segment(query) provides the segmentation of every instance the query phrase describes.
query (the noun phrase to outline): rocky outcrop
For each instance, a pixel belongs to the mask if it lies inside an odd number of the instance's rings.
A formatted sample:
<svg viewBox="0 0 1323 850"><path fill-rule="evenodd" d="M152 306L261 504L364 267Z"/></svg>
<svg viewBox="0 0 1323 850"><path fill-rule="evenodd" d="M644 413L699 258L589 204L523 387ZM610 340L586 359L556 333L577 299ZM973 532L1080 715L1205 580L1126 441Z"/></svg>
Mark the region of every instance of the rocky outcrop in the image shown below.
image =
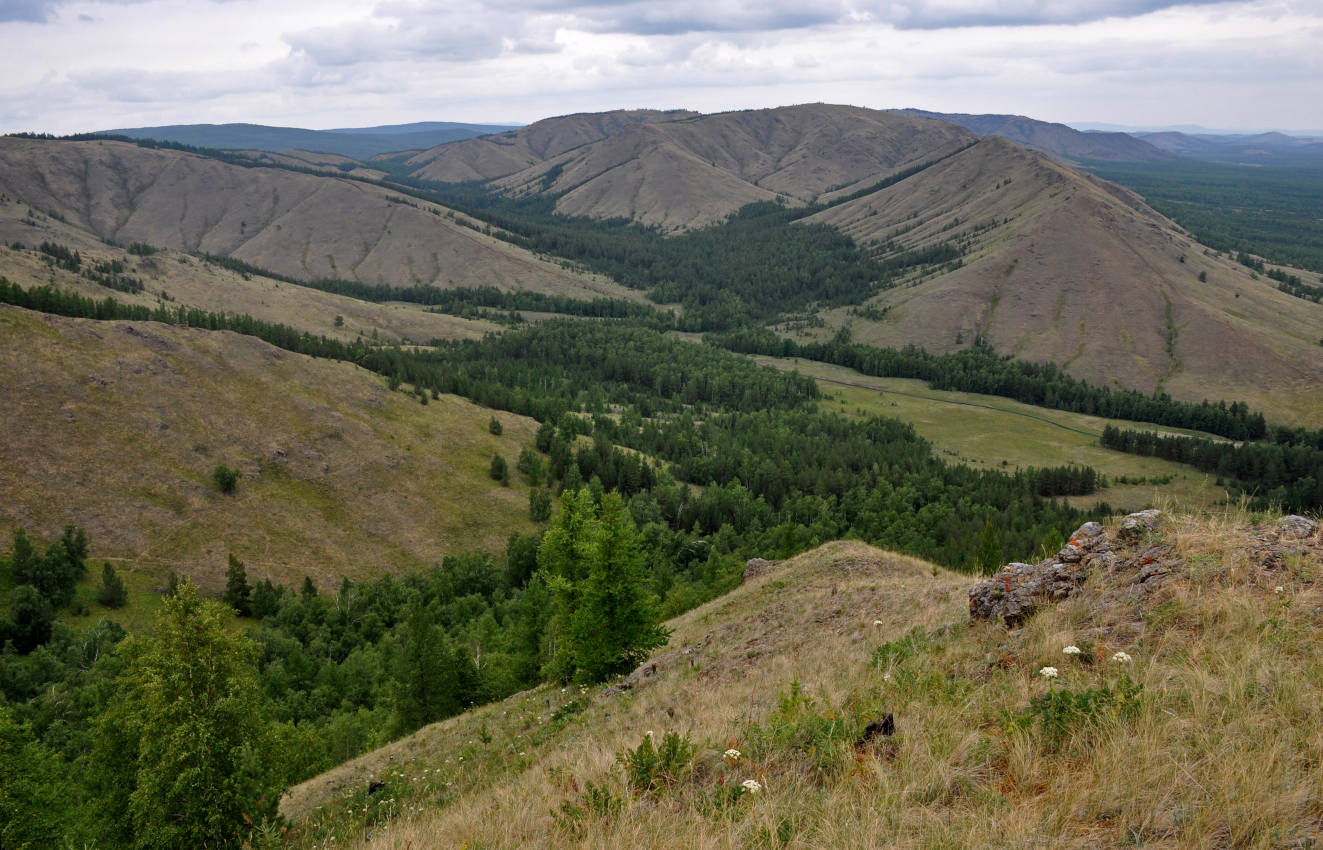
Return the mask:
<svg viewBox="0 0 1323 850"><path fill-rule="evenodd" d="M1108 570L1115 569L1119 559L1115 552L1117 541L1110 540L1102 524L1090 521L1078 528L1057 554L1034 565L1017 562L1008 564L995 574L969 590L969 606L971 618L1000 619L1011 627L1017 626L1034 613L1041 602L1067 599L1086 581L1088 568L1096 565ZM1159 511L1145 511L1127 516L1122 523L1121 540L1139 540L1160 529L1162 519Z"/></svg>

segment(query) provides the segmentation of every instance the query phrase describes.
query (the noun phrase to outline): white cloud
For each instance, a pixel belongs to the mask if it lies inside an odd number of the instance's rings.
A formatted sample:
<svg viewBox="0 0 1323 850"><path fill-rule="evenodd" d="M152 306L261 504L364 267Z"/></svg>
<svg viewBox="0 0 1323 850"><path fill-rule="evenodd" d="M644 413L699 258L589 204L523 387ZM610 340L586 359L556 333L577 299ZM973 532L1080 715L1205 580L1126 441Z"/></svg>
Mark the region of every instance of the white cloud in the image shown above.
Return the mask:
<svg viewBox="0 0 1323 850"><path fill-rule="evenodd" d="M916 106L940 111L1015 112L1049 120L1323 127L1322 10L1314 0L1264 0L1176 5L1160 0L825 0L821 3L727 0L585 2L573 0L454 0L446 3L405 0L145 0L133 4L92 0L8 0L5 7L58 15L59 27L12 19L0 25L0 130L39 129L61 132L161 123L239 121L320 127L427 120L526 121L567 112L643 106L720 110L812 101L847 102L874 107Z"/></svg>

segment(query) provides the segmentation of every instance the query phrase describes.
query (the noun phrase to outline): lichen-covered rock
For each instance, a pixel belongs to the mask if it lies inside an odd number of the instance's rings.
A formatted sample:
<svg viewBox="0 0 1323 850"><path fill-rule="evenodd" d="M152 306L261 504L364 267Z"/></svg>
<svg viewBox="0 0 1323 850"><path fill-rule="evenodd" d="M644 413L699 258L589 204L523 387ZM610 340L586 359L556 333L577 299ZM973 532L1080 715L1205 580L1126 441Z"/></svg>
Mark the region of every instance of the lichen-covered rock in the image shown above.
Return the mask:
<svg viewBox="0 0 1323 850"><path fill-rule="evenodd" d="M1016 562L1006 565L992 577L981 582L969 591L970 617L1003 620L1009 627L1015 627L1034 613L1039 601L1058 601L1068 598L1084 581L1085 573L1080 562L1068 563L1053 559L1047 559L1035 565Z"/></svg>
<svg viewBox="0 0 1323 850"><path fill-rule="evenodd" d="M1089 522L1077 529L1056 556L1034 565L1016 562L1006 565L992 577L981 582L969 591L970 617L989 619L1002 619L1009 627L1015 627L1033 614L1039 601L1060 601L1073 595L1086 578L1085 566L1094 559L1110 557L1111 546L1101 523Z"/></svg>
<svg viewBox="0 0 1323 850"><path fill-rule="evenodd" d="M1318 531L1319 523L1306 517L1295 515L1289 515L1279 520L1276 525L1278 532L1281 537L1294 539L1311 537Z"/></svg>
<svg viewBox="0 0 1323 850"><path fill-rule="evenodd" d="M1119 534L1120 538L1124 541L1131 542L1141 539L1150 534L1159 532L1164 522L1164 518L1160 510L1149 509L1127 515L1122 519Z"/></svg>

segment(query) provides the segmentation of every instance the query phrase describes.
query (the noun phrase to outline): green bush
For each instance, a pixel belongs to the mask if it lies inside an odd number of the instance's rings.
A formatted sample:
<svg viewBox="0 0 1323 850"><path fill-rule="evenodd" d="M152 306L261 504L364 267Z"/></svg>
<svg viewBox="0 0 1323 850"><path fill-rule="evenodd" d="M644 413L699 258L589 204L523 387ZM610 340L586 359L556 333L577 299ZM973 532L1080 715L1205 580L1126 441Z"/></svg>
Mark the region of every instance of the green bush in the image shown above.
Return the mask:
<svg viewBox="0 0 1323 850"><path fill-rule="evenodd" d="M213 471L212 477L218 488L223 493L230 493L234 492L237 486L239 472L230 468L224 464L218 464Z"/></svg>
<svg viewBox="0 0 1323 850"><path fill-rule="evenodd" d="M1015 721L1015 726L1036 728L1045 746L1056 750L1073 735L1090 731L1108 723L1135 716L1142 704L1142 686L1123 675L1115 687L1088 688L1083 690L1054 689L1034 699Z"/></svg>
<svg viewBox="0 0 1323 850"><path fill-rule="evenodd" d="M660 746L654 746L652 733L646 734L638 747L633 750L626 748L620 753L619 760L625 770L628 787L637 794L642 794L678 783L691 775L696 749L686 734L683 738L674 731L667 731L663 737Z"/></svg>

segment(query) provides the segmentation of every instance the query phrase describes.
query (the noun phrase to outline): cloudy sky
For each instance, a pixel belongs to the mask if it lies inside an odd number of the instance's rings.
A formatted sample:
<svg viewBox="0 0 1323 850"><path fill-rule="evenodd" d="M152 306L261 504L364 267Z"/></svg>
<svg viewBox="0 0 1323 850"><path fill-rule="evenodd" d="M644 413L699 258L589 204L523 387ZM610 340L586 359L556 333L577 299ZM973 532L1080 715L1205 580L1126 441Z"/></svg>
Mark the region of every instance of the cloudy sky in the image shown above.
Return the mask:
<svg viewBox="0 0 1323 850"><path fill-rule="evenodd" d="M323 128L433 120L523 123L552 115L626 107L689 108L706 112L820 101L884 108L912 106L940 111L1020 113L1047 120L1145 125L1197 124L1223 128L1323 129L1323 0L1262 0L1174 3L1158 0L486 0L0 0L0 132L30 130L63 133L155 124L245 122Z"/></svg>

